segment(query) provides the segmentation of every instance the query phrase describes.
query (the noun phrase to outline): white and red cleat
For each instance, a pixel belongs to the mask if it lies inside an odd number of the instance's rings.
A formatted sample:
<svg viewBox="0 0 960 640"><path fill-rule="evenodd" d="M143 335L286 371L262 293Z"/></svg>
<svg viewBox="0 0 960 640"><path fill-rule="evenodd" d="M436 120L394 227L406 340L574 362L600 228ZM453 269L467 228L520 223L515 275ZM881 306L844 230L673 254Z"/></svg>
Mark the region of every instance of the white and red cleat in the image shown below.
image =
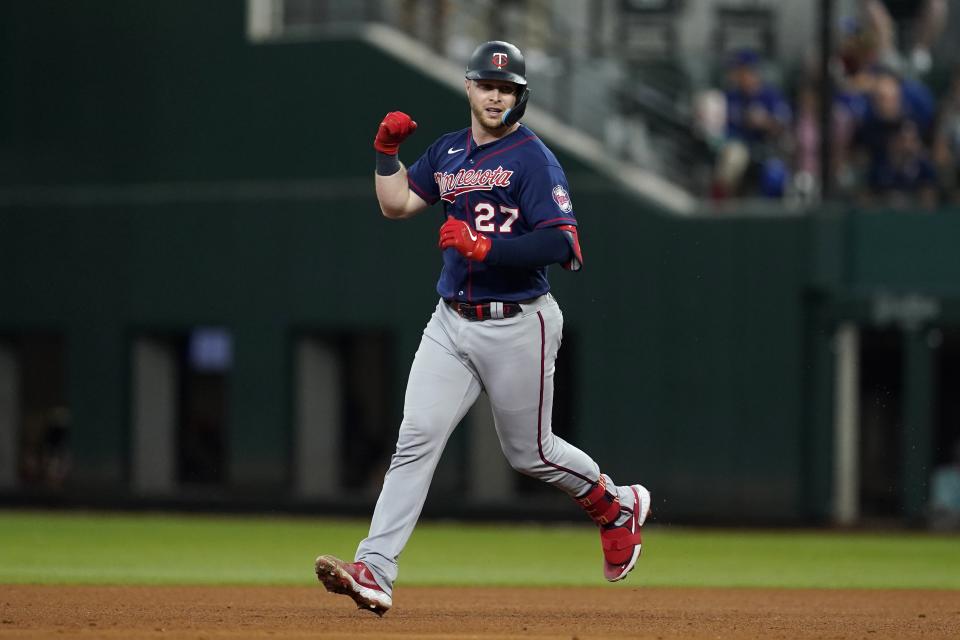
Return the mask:
<svg viewBox="0 0 960 640"><path fill-rule="evenodd" d="M329 592L346 595L352 598L360 609L369 610L380 616L384 615L392 606L392 599L376 582L369 568L362 562L347 563L333 556L323 555L317 558L315 562L315 570L319 580Z"/></svg>
<svg viewBox="0 0 960 640"><path fill-rule="evenodd" d="M629 488L634 492L635 502L630 517L620 526L601 526L600 534L604 557L603 569L606 580L613 582L624 579L634 567L641 553L642 546L641 529L647 517L651 512L651 496L649 491L641 485L633 485Z"/></svg>
<svg viewBox="0 0 960 640"><path fill-rule="evenodd" d="M588 492L576 500L600 527L600 533L603 556L603 569L605 578L612 582L622 580L634 567L640 555L642 547L641 530L644 523L651 512L651 494L643 485L632 485L630 489L634 496L634 505L628 512L628 517L621 522L625 509L621 504L618 496L607 490L606 477L602 475Z"/></svg>

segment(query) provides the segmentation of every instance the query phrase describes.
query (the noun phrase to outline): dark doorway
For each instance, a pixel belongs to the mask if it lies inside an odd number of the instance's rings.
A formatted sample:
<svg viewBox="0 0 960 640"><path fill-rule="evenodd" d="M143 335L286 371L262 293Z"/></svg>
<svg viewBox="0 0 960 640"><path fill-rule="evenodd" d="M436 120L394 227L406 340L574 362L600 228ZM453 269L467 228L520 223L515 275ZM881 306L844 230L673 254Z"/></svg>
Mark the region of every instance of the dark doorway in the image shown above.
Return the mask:
<svg viewBox="0 0 960 640"><path fill-rule="evenodd" d="M179 370L181 406L178 434L178 480L184 484L222 484L226 479L226 439L228 420L228 384L233 355L232 335L225 330L217 328L198 328L178 339L180 357Z"/></svg>
<svg viewBox="0 0 960 640"><path fill-rule="evenodd" d="M900 489L903 391L902 365L903 361L902 333L896 329L862 328L860 335L860 497L861 515L865 518L884 518L897 516L900 510L902 493Z"/></svg>

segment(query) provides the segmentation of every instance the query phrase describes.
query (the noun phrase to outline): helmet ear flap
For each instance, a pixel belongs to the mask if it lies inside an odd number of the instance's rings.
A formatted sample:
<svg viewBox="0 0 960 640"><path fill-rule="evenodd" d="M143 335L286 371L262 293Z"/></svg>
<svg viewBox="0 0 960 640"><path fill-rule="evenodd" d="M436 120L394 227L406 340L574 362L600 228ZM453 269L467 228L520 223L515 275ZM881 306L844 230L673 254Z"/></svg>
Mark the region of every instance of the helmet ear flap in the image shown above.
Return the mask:
<svg viewBox="0 0 960 640"><path fill-rule="evenodd" d="M511 126L521 119L524 113L530 93L529 87L524 86L514 106L503 114L502 119L502 123L506 126Z"/></svg>

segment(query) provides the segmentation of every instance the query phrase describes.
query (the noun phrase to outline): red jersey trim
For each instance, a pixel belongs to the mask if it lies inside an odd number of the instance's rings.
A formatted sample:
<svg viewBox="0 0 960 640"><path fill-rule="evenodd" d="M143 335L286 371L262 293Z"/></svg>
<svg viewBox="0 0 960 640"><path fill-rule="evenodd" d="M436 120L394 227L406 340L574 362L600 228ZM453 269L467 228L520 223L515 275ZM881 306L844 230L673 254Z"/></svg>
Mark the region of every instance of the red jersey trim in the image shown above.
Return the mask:
<svg viewBox="0 0 960 640"><path fill-rule="evenodd" d="M520 141L509 146L476 159L475 162L478 167L483 162L490 158L505 152L522 145L532 140L536 139L536 136L530 136Z"/></svg>
<svg viewBox="0 0 960 640"><path fill-rule="evenodd" d="M562 217L560 218L555 218L542 221L536 224L534 228L539 228L547 225L558 226L557 223L562 223L570 225L576 226L577 222L576 219L568 217Z"/></svg>

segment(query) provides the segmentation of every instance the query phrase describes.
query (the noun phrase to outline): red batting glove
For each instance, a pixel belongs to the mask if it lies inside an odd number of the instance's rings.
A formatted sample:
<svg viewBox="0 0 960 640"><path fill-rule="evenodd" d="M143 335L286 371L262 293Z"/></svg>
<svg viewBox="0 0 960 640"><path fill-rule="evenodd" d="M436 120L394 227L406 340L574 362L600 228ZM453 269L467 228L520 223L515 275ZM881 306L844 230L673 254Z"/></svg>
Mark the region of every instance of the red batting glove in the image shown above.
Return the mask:
<svg viewBox="0 0 960 640"><path fill-rule="evenodd" d="M473 230L463 221L457 220L449 215L447 221L441 226L439 234L439 245L440 249L454 248L463 256L471 260L484 261L492 245L491 239L483 234Z"/></svg>
<svg viewBox="0 0 960 640"><path fill-rule="evenodd" d="M395 111L387 114L379 126L374 143L374 148L378 151L390 155L397 155L399 144L415 131L417 124L406 113Z"/></svg>

